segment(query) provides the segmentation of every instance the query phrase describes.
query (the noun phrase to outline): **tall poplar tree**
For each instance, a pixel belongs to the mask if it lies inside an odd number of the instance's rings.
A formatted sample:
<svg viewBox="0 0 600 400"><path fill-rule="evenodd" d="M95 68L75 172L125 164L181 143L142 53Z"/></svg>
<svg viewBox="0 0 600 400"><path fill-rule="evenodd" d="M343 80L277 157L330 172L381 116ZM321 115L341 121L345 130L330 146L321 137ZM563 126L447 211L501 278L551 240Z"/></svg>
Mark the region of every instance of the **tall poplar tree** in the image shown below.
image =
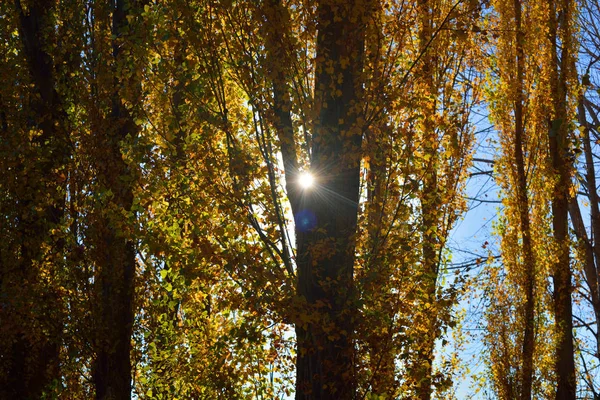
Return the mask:
<svg viewBox="0 0 600 400"><path fill-rule="evenodd" d="M14 209L3 216L2 241L9 244L2 251L0 279L2 297L7 299L0 314L0 323L3 327L1 357L3 366L0 370L0 396L10 398L37 398L54 393L60 382L59 357L63 316L63 312L57 278L64 263L64 241L61 237L61 225L65 210L65 183L70 154L67 116L59 90L55 54L50 54L58 41L54 27L57 10L52 1L34 1L29 4L16 0L12 9L3 6L6 26L13 28L12 38L5 38L4 46L14 46L6 49L18 55L11 60L9 55L3 60L4 73L9 72L7 84L14 87L20 98L3 93L3 121L2 125L4 173L9 175L3 185L3 201L12 202Z"/></svg>
<svg viewBox="0 0 600 400"><path fill-rule="evenodd" d="M548 344L544 337L547 333L547 322L543 315L548 300L545 295L545 280L549 267L548 260L549 252L544 247L544 236L549 235L548 208L550 195L547 182L549 177L548 158L545 150L546 106L549 90L541 71L547 64L548 42L536 33L544 29L545 19L544 8L537 4L519 1L508 3L495 3L491 29L499 31L495 44L497 51L490 61L494 77L498 81L492 83L493 93L490 97L491 120L497 128L501 146L501 154L497 164L497 180L502 190L504 208L497 229L501 236L502 262L506 273L499 286L493 283L495 300L490 304L488 329L491 358L492 382L499 397L527 399L548 389L540 385L534 386L535 377L548 377L548 361L542 357ZM501 278L494 272L492 283Z"/></svg>
<svg viewBox="0 0 600 400"><path fill-rule="evenodd" d="M552 205L552 225L557 254L553 264L553 288L555 327L557 338L556 372L558 380L556 399L575 399L577 386L575 372L573 335L572 292L568 214L568 206L571 196L571 179L574 161L572 155L572 127L573 111L572 107L574 78L573 63L575 39L573 31L574 25L575 2L568 0L557 1L548 0L548 25L551 61L549 71L552 104L548 118L548 141L553 173L555 177L554 188L551 201Z"/></svg>
<svg viewBox="0 0 600 400"><path fill-rule="evenodd" d="M600 234L600 220L599 197L597 187L597 173L594 159L597 154L598 129L600 125L598 99L592 88L598 87L597 64L599 49L598 20L600 5L597 1L585 1L578 13L581 28L579 52L580 90L577 101L577 122L580 128L574 132L579 132L574 153L582 152L583 156L576 175L581 187L576 196L571 197L569 208L569 214L578 243L575 247L579 268L574 271L575 280L582 283L574 287L575 291L573 298L574 304L579 305L578 309L574 310L574 325L578 328L576 344L580 354L578 367L587 392L597 397L600 393L595 366L600 360L600 292L598 267L600 259L600 247L597 240ZM589 201L589 208L581 207Z"/></svg>
<svg viewBox="0 0 600 400"><path fill-rule="evenodd" d="M300 202L291 201L300 205L295 215L296 220L298 293L306 302L309 312L315 315L312 321L296 321L297 357L296 399L351 399L356 391L356 378L354 374L354 347L353 343L355 310L354 276L355 240L358 212L362 134L365 128L362 116L361 95L365 28L372 6L370 2L358 0L351 2L324 0L317 4L317 26L314 105L313 110L315 115L312 136L310 171L318 177L318 184L323 196L307 190Z"/></svg>
<svg viewBox="0 0 600 400"><path fill-rule="evenodd" d="M132 210L133 200L133 189L136 181L135 166L128 165L123 146L138 137L139 129L134 119L141 99L141 70L144 53L141 16L142 2L118 0L113 4L106 6L94 4L93 10L96 33L92 32L96 46L93 50L97 62L94 74L97 79L91 86L90 116L91 122L90 131L93 136L93 145L98 151L90 156L96 172L94 189L98 195L91 211L89 225L90 229L91 255L95 269L94 281L95 289L93 318L96 336L93 341L94 359L92 374L97 399L129 399L131 395L132 370L131 355L131 345L134 317L134 279L136 272L135 240L132 233L135 216Z"/></svg>

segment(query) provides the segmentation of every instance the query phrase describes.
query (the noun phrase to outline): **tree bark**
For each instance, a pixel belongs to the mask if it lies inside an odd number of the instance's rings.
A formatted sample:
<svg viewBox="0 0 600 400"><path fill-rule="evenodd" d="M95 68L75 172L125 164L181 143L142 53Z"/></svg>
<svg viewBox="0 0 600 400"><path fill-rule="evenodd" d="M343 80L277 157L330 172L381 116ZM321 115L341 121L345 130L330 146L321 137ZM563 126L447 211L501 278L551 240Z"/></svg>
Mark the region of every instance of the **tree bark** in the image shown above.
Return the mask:
<svg viewBox="0 0 600 400"><path fill-rule="evenodd" d="M523 314L524 322L522 353L522 366L520 380L521 385L520 400L530 400L532 395L533 369L533 358L535 346L534 319L535 295L535 260L532 246L531 232L529 216L529 198L527 184L526 170L523 150L524 138L523 109L524 55L523 47L525 38L523 32L521 17L522 13L520 0L514 0L516 36L516 93L514 106L515 118L515 158L517 193L517 204L522 242L522 246L524 266L524 278L523 287L525 298L524 310Z"/></svg>
<svg viewBox="0 0 600 400"><path fill-rule="evenodd" d="M553 0L549 0L550 17L549 15L552 64L551 90L553 102L553 117L549 123L549 148L553 172L558 177L551 202L552 214L552 225L555 243L559 249L553 269L555 326L558 339L555 369L558 380L556 396L556 400L571 400L576 398L576 387L574 357L572 310L571 295L572 290L569 249L568 224L568 208L570 196L572 162L567 159L570 150L568 134L568 105L567 100L569 72L571 68L571 58L572 34L569 24L571 20L572 8L571 0L561 0L559 5ZM557 7L561 8L562 16L557 15ZM562 52L559 58L559 39Z"/></svg>
<svg viewBox="0 0 600 400"><path fill-rule="evenodd" d="M339 0L321 0L317 7L318 30L314 112L316 116L312 134L311 170L317 181L316 187L303 193L296 218L298 294L306 303L307 314L301 315L296 323L297 349L297 368L296 399L353 399L356 392L356 380L354 374L354 352L353 339L355 306L353 299L353 270L359 194L359 171L361 156L362 128L359 121L364 38L363 24L369 2L362 0L347 2Z"/></svg>
<svg viewBox="0 0 600 400"><path fill-rule="evenodd" d="M96 400L121 400L130 399L132 386L131 342L133 315L134 280L136 263L134 242L129 228L123 221L122 212L130 213L133 201L133 175L123 158L120 142L126 139L127 135L136 136L138 129L129 110L124 106L122 90L126 88L135 93L139 84L134 78L127 78L125 72L127 62L131 62L130 41L131 27L127 18L135 9L135 5L125 0L116 0L112 18L113 41L112 45L113 67L112 109L109 117L104 124L104 132L98 132L102 152L98 155L97 164L98 183L102 192L111 191L112 195L104 209L95 211L97 218L95 226L96 242L95 260L97 267L97 285L100 302L96 317L98 337L95 343L96 357L94 362L93 379L96 390ZM122 66L123 70L119 70L118 66Z"/></svg>
<svg viewBox="0 0 600 400"><path fill-rule="evenodd" d="M419 34L419 50L422 57L421 80L428 98L423 99L424 120L421 126L424 153L430 157L423 169L423 189L419 194L422 216L422 255L421 264L422 290L419 295L421 302L420 316L423 320L418 322L424 324L426 334L415 338L416 357L412 367L412 379L415 385L416 397L421 400L430 400L432 393L432 380L435 340L437 336L437 327L436 292L439 264L440 241L438 228L442 211L439 197L437 172L438 164L438 139L434 119L436 111L437 90L433 75L435 71L435 57L432 49L428 48L432 35L433 16L430 3L425 0L419 0L420 29Z"/></svg>
<svg viewBox="0 0 600 400"><path fill-rule="evenodd" d="M600 246L597 239L600 234L600 222L599 199L596 186L596 176L590 137L590 128L587 122L584 102L585 98L581 96L578 106L578 123L584 128L583 135L583 149L586 162L585 186L589 197L591 236L588 236L579 205L577 197L573 196L570 200L569 207L569 214L573 225L573 229L583 249L584 255L584 273L585 279L590 291L590 301L594 312L596 328L596 351L600 356L600 288L598 280L598 270L597 266L600 261Z"/></svg>
<svg viewBox="0 0 600 400"><path fill-rule="evenodd" d="M8 369L6 376L0 377L0 397L24 399L39 399L45 394L49 396L58 387L60 378L59 360L62 326L60 298L52 281L44 281L40 275L39 263L49 262L53 273L62 263L64 242L51 232L59 225L64 214L65 198L61 188L64 184L60 177L65 171L70 155L66 126L67 118L61 99L55 88L55 69L53 57L46 50L55 45L52 24L53 1L40 0L32 2L27 9L23 8L20 1L16 0L15 5L19 18L19 33L33 89L25 110L29 109L31 115L30 128L40 130L41 134L32 140L33 149L38 152L36 158L30 157L19 166L19 171L23 173L19 178L27 189L27 193L18 196L18 222L16 227L20 245L16 272L1 271L0 282L14 286L16 296L11 299L11 306L2 311L0 324L16 324L10 354L0 356L7 363ZM15 312L10 318L8 312Z"/></svg>

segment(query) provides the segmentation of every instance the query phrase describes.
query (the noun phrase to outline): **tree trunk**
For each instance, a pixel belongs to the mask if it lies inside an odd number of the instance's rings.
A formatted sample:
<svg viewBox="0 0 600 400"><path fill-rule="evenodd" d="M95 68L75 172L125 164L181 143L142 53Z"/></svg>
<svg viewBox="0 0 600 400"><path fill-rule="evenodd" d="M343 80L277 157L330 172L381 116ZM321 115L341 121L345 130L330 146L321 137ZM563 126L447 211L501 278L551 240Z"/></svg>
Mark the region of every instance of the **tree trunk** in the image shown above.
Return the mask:
<svg viewBox="0 0 600 400"><path fill-rule="evenodd" d="M524 320L524 325L522 352L521 385L520 400L530 400L532 395L533 359L535 344L534 321L535 295L534 291L535 285L535 260L532 245L531 232L529 216L529 205L525 161L523 151L524 133L523 116L523 107L524 57L523 46L525 38L523 33L521 17L522 13L520 0L514 0L516 36L516 93L514 106L515 118L515 158L517 193L517 203L520 229L522 238L522 244L524 275L523 287L525 299L523 316Z"/></svg>
<svg viewBox="0 0 600 400"><path fill-rule="evenodd" d="M16 269L11 272L1 271L0 283L16 288L10 303L14 306L6 309L16 314L10 317L3 310L1 324L15 324L14 337L10 354L1 356L9 367L6 376L0 377L0 397L20 399L39 399L45 394L49 396L58 387L60 378L59 363L62 323L60 298L52 280L46 281L41 276L39 265L43 262L50 263L52 275L62 263L64 242L50 232L61 223L64 212L65 198L61 186L70 154L66 127L67 117L60 98L55 88L54 62L47 50L53 46L52 6L54 2L42 0L32 2L26 10L18 0L15 4L19 17L19 33L33 89L28 106L31 113L30 128L40 130L41 134L32 140L37 157L29 156L19 167L24 176L18 176L28 192L18 196L18 222L16 227L20 248Z"/></svg>
<svg viewBox="0 0 600 400"><path fill-rule="evenodd" d="M600 219L599 198L596 186L596 175L590 136L590 128L586 117L585 98L581 95L578 105L578 123L584 128L583 135L583 147L586 163L585 185L589 198L590 218L591 236L588 236L587 230L582 216L577 197L575 196L570 199L569 208L569 213L575 233L583 248L584 256L584 268L583 268L585 279L590 291L590 302L594 311L596 330L596 353L600 356L600 288L598 280L599 275L597 266L600 261L600 245L597 238L600 237Z"/></svg>
<svg viewBox="0 0 600 400"><path fill-rule="evenodd" d="M393 338L389 333L390 329L390 321L394 315L394 306L390 300L393 296L390 292L390 279L393 269L398 267L387 259L387 250L384 246L385 241L383 237L384 205L386 200L385 185L388 174L389 166L387 161L389 142L392 138L393 132L386 123L386 117L381 117L377 135L370 126L365 135L367 141L366 152L369 159L369 171L366 178L367 203L364 207L368 222L367 229L369 245L371 252L367 268L377 277L362 289L370 293L370 308L382 311L383 317L375 318L371 321L364 321L370 331L368 342L368 352L370 372L372 376L370 383L374 395L393 397L397 387L395 361L397 351L394 347Z"/></svg>
<svg viewBox="0 0 600 400"><path fill-rule="evenodd" d="M361 110L360 98L364 35L364 25L368 11L366 1L321 0L318 5L317 16L318 22L316 80L315 85L315 120L313 129L311 170L318 184L301 195L301 209L296 215L298 294L306 301L307 315L301 315L296 323L297 347L297 368L296 399L352 399L356 392L353 339L355 307L353 299L353 270L359 194L359 171L361 156L362 127L358 121Z"/></svg>
<svg viewBox="0 0 600 400"><path fill-rule="evenodd" d="M419 313L426 334L415 337L415 348L416 354L412 369L411 379L414 381L416 397L420 400L430 400L432 392L432 378L435 340L437 336L436 292L439 264L440 241L438 228L442 211L439 197L437 177L438 159L438 139L434 120L436 111L437 89L434 81L435 65L435 57L432 49L428 48L432 35L433 16L430 3L425 0L419 0L419 9L420 28L419 35L419 50L422 55L421 79L427 97L423 101L422 146L429 159L423 164L423 190L419 193L422 215L422 236L421 281L419 298L421 303Z"/></svg>
<svg viewBox="0 0 600 400"><path fill-rule="evenodd" d="M113 47L113 81L112 110L109 118L104 124L104 132L98 132L101 151L97 160L98 183L101 191L109 191L113 194L103 210L95 210L97 219L94 227L97 239L95 257L98 272L97 281L100 302L96 318L99 336L96 342L96 358L94 363L93 378L96 390L96 400L123 400L131 398L132 369L130 357L133 314L134 278L136 265L134 243L130 230L121 213L130 213L133 201L133 177L128 165L123 159L120 142L126 139L127 135L136 136L138 130L129 111L124 107L122 90L126 88L135 93L137 83L131 78L126 78L126 68L136 68L125 64L131 61L131 55L128 51L131 44L128 40L131 29L127 18L134 10L135 5L125 0L117 0L112 19ZM118 65L124 68L119 70Z"/></svg>
<svg viewBox="0 0 600 400"><path fill-rule="evenodd" d="M571 68L571 58L572 34L569 24L571 20L572 6L571 0L563 0L557 5L554 0L549 0L550 20L549 30L551 41L552 67L551 88L554 115L549 124L549 147L553 173L558 177L551 202L552 212L552 227L558 253L553 268L554 306L556 333L558 339L555 369L558 380L556 400L570 400L576 398L576 387L574 357L572 310L571 295L572 290L569 249L568 222L568 208L570 196L572 162L567 159L570 150L568 134L568 105L567 101L569 72ZM562 50L560 57L558 53L559 45ZM558 14L556 7L562 8Z"/></svg>

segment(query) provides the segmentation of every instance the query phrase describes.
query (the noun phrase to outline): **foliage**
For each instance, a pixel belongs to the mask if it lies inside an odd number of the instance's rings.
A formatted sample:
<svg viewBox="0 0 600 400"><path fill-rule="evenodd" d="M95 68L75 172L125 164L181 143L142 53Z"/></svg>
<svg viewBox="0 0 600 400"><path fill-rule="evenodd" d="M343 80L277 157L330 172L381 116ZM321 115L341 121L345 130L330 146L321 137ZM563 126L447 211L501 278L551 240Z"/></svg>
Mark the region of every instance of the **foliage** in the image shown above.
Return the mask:
<svg viewBox="0 0 600 400"><path fill-rule="evenodd" d="M558 366L569 339L559 298L570 303L570 259L575 255L576 300L584 299L590 272L588 246L596 247L586 225L570 213L576 241L558 235L567 224L565 203L575 196L569 183L577 162L566 153L589 143L594 124L575 130L575 107L579 93L574 71L574 2L521 1L329 0L174 0L167 2L140 0L20 0L0 4L0 101L0 397L29 398L251 399L258 398L345 399L461 398L455 391L460 372L462 299L474 292L487 295L484 339L490 388L498 398L551 398L563 376ZM467 209L464 192L477 142L477 112L487 107L499 144L493 172L503 201L496 229L502 254L484 267L484 286L454 264L449 246L453 228ZM596 356L584 358L578 375L592 394L598 387L588 369ZM301 172L311 172L316 184L304 189L296 182ZM598 300L590 302L598 324Z"/></svg>

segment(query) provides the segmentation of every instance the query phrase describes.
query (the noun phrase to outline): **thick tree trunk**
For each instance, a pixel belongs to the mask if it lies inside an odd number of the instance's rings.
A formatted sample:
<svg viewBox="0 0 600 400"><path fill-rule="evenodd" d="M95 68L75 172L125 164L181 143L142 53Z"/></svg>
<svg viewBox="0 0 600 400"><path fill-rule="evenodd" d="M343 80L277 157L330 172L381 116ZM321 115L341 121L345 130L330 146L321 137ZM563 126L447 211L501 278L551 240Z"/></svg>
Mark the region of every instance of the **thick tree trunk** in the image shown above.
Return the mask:
<svg viewBox="0 0 600 400"><path fill-rule="evenodd" d="M296 215L298 294L306 301L307 315L301 315L296 324L297 346L297 370L296 399L353 399L356 391L353 339L355 307L353 303L353 270L359 194L359 170L361 155L362 127L356 122L361 111L360 98L364 34L363 24L368 11L366 1L321 0L318 5L317 60L315 90L315 120L313 132L311 172L316 176L317 186L303 194L301 209Z"/></svg>
<svg viewBox="0 0 600 400"><path fill-rule="evenodd" d="M127 78L124 70L119 71L118 64L125 68L126 58L131 57L124 49L130 46L127 35L131 34L127 17L133 10L134 5L126 0L117 0L113 13L112 28L113 32L114 82L111 114L109 120L104 123L104 132L99 132L101 149L97 162L98 172L98 182L101 190L113 192L104 210L95 210L97 219L94 227L97 241L95 252L98 273L97 282L100 302L96 318L99 336L96 342L96 356L93 373L97 400L123 400L131 398L131 340L133 320L133 305L135 266L135 251L130 229L123 220L121 212L131 212L133 200L132 182L133 176L127 164L123 159L120 144L129 135L135 136L138 130L129 111L124 107L121 89L127 88L132 92L136 92L135 82Z"/></svg>
<svg viewBox="0 0 600 400"><path fill-rule="evenodd" d="M1 356L8 368L6 376L0 377L0 397L20 399L39 399L45 393L49 396L56 388L60 379L59 366L59 353L62 329L60 300L52 281L48 282L41 278L39 266L42 262L49 262L53 269L61 266L64 243L50 232L59 225L63 216L65 199L61 188L62 182L59 176L63 174L70 155L66 130L67 118L60 98L55 88L54 61L47 51L53 44L52 8L54 1L33 1L26 10L18 0L15 3L20 21L19 31L33 89L29 103L31 115L31 129L40 129L41 135L33 140L38 157L26 159L21 169L23 173L19 178L27 188L27 193L19 196L17 234L20 245L18 268L11 272L1 271L0 283L15 287L11 306L2 311L0 324L15 324L14 337L11 353ZM6 310L16 313L11 318Z"/></svg>

